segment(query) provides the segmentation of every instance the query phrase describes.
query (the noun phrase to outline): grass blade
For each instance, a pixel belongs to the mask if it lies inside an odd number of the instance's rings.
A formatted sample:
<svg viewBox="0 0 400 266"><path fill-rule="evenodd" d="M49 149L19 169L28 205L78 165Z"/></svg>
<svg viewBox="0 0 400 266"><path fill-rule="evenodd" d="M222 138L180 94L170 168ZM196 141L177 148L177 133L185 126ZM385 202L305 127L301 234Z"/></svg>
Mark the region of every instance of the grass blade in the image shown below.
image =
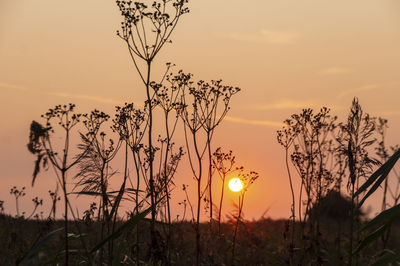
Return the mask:
<svg viewBox="0 0 400 266"><path fill-rule="evenodd" d="M400 217L400 204L399 204L395 206L382 212L373 219L366 224L361 230L362 231L369 229L369 228L377 226L381 224L386 224L390 223L396 219L399 219Z"/></svg>
<svg viewBox="0 0 400 266"><path fill-rule="evenodd" d="M57 233L65 229L63 228L59 228L49 233L42 238L39 242L35 244L21 260L18 264L20 265L22 263L26 262L34 256L36 255L43 245L47 242Z"/></svg>
<svg viewBox="0 0 400 266"><path fill-rule="evenodd" d="M392 164L388 166L388 167L384 169L384 171L381 176L374 184L371 188L362 199L359 203L357 207L358 208L360 208L368 197L372 194L378 189L381 184L386 178L393 167L394 166L394 162L392 166Z"/></svg>
<svg viewBox="0 0 400 266"><path fill-rule="evenodd" d="M125 231L133 227L141 220L151 212L152 208L153 207L149 207L149 208L142 212L135 215L127 221L112 234L107 237L95 246L90 252L91 253L95 252L108 242L113 239L117 238L118 237Z"/></svg>
<svg viewBox="0 0 400 266"><path fill-rule="evenodd" d="M390 157L386 163L385 163L373 173L363 185L358 189L354 195L356 197L365 191L373 184L374 184L372 187L359 203L358 208L360 208L364 202L372 193L376 191L376 190L385 179L394 166L397 161L400 157L400 150L398 150Z"/></svg>
<svg viewBox="0 0 400 266"><path fill-rule="evenodd" d="M392 264L390 263L395 263L399 258L400 260L400 250L393 251L389 250L385 250L385 255L382 256L372 264L370 265L373 266L384 266Z"/></svg>
<svg viewBox="0 0 400 266"><path fill-rule="evenodd" d="M354 254L358 253L361 250L377 239L379 237L389 228L389 224L385 224L383 225L372 233L365 237L353 253Z"/></svg>

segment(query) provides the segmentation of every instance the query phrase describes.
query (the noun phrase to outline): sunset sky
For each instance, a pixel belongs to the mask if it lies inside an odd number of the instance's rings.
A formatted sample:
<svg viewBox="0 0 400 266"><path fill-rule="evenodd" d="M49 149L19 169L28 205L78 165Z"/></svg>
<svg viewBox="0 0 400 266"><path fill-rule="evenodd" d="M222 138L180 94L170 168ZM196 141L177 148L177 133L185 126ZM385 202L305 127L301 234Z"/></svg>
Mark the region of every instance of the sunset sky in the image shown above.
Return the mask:
<svg viewBox="0 0 400 266"><path fill-rule="evenodd" d="M221 79L227 84L240 87L242 91L234 97L228 117L217 130L213 145L235 152L238 164L260 173L260 179L249 189L244 209L245 217L258 219L268 209L266 217L286 218L290 216L290 193L284 165L284 152L276 140L276 132L281 126L281 122L303 108L328 107L344 121L354 95L358 97L365 111L374 116L381 116L389 119L388 144L399 144L400 124L400 2L396 0L304 0L300 1L278 0L190 0L190 13L183 16L172 37L173 43L166 46L157 58L154 77L160 76L166 62L172 62L180 69L194 74L194 79ZM34 158L27 149L30 121L39 120L41 115L56 104L75 103L79 112L88 112L95 108L113 114L114 106L126 102L134 102L140 105L145 100L145 91L132 64L125 43L115 35L122 19L114 0L72 0L66 1L44 0L0 0L0 112L2 116L0 135L0 200L5 200L6 213L15 213L15 204L9 193L11 186L27 187L28 196L23 199L21 209L29 212L32 206L31 197L39 196L49 203L48 190L55 188L55 180L51 172L39 176L34 188L30 187ZM182 201L181 183L189 184L189 189L196 186L188 171L186 157L176 176L177 184L175 202ZM230 193L224 206L229 210L236 195ZM85 199L79 208L82 212L89 204ZM175 208L174 213L178 215L182 209Z"/></svg>

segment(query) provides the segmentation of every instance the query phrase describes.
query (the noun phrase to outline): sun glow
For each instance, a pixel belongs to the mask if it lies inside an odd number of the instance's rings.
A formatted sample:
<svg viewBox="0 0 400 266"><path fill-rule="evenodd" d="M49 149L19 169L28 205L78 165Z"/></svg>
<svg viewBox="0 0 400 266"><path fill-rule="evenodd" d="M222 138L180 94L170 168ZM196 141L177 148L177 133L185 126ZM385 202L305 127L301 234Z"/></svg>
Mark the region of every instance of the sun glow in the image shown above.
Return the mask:
<svg viewBox="0 0 400 266"><path fill-rule="evenodd" d="M242 190L243 189L243 185L242 181L238 178L232 178L229 182L228 186L230 190L234 192L238 192Z"/></svg>

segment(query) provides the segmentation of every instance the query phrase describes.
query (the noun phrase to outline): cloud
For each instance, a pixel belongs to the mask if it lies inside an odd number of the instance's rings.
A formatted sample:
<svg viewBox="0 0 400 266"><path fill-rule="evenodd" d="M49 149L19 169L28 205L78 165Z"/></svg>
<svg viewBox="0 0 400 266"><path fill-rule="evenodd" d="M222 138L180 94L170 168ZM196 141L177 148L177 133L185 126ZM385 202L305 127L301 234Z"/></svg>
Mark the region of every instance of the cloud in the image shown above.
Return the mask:
<svg viewBox="0 0 400 266"><path fill-rule="evenodd" d="M338 93L338 98L342 98L348 95L356 96L359 93L376 90L379 89L389 89L394 87L398 87L396 88L397 90L400 85L400 83L398 82L392 82L388 83L381 83L369 84L354 88L349 89L344 91L339 94Z"/></svg>
<svg viewBox="0 0 400 266"><path fill-rule="evenodd" d="M263 37L267 42L274 43L283 43L287 44L289 43L293 43L296 38L297 38L297 34L289 32L283 32L267 30L262 30L261 33Z"/></svg>
<svg viewBox="0 0 400 266"><path fill-rule="evenodd" d="M56 96L60 97L69 98L80 99L93 101L102 103L111 104L120 104L121 102L119 101L107 98L100 97L87 95L81 94L73 94L57 92L48 92L45 94L52 96Z"/></svg>
<svg viewBox="0 0 400 266"><path fill-rule="evenodd" d="M30 91L36 94L46 95L51 96L55 96L65 98L69 98L86 100L103 103L110 104L121 104L122 101L120 101L108 98L101 97L82 94L77 94L58 92L50 92L23 86L8 83L0 82L0 87L8 89L18 90L21 91L26 91L24 92Z"/></svg>
<svg viewBox="0 0 400 266"><path fill-rule="evenodd" d="M284 99L277 102L269 103L258 105L254 105L248 106L248 109L259 110L277 110L294 109L298 109L315 107L317 105L316 104L310 101L305 102L297 101L289 99Z"/></svg>
<svg viewBox="0 0 400 266"><path fill-rule="evenodd" d="M378 110L377 113L379 113L379 115L384 117L389 116L398 116L400 115L400 111L382 111Z"/></svg>
<svg viewBox="0 0 400 266"><path fill-rule="evenodd" d="M226 115L225 120L228 121L235 123L247 124L251 125L266 126L270 127L279 128L283 126L284 124L280 122L265 120L252 120L235 117L227 116Z"/></svg>
<svg viewBox="0 0 400 266"><path fill-rule="evenodd" d="M233 33L229 35L229 39L230 38L237 41L241 41L259 43L263 43L284 44L289 44L294 43L298 36L298 34L290 32L279 31L275 31L266 29L263 29L258 32L250 33Z"/></svg>
<svg viewBox="0 0 400 266"><path fill-rule="evenodd" d="M6 83L0 82L0 87L11 89L13 89L21 91L29 91L30 89L26 87L13 84Z"/></svg>
<svg viewBox="0 0 400 266"><path fill-rule="evenodd" d="M319 71L318 73L322 75L339 75L353 73L354 71L354 70L350 68L338 67L329 67L331 68L326 68Z"/></svg>

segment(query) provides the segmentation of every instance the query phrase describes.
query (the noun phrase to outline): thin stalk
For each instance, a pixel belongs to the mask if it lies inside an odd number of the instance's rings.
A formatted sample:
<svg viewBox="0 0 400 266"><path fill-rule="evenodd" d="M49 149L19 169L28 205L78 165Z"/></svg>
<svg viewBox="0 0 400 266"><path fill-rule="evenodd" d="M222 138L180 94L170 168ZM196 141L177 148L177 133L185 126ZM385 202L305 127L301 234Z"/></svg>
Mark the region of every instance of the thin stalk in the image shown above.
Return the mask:
<svg viewBox="0 0 400 266"><path fill-rule="evenodd" d="M208 180L209 192L210 210L210 222L214 221L213 220L213 210L212 191L212 166L211 143L211 139L210 132L211 131L207 130L207 146L209 162L208 173Z"/></svg>
<svg viewBox="0 0 400 266"><path fill-rule="evenodd" d="M62 169L62 177L64 197L64 208L65 214L64 225L65 231L64 229L65 253L65 264L66 266L69 265L69 257L68 238L68 204L67 193L66 182L65 169Z"/></svg>
<svg viewBox="0 0 400 266"><path fill-rule="evenodd" d="M236 264L235 263L235 250L236 242L237 232L240 220L242 210L244 199L244 194L243 192L240 196L239 194L239 202L238 206L239 210L238 211L238 215L235 228L233 239L232 254L232 265Z"/></svg>
<svg viewBox="0 0 400 266"><path fill-rule="evenodd" d="M139 197L140 179L140 171L136 156L136 151L139 152L139 150L133 151L135 150L132 150L135 166L137 178L136 195L135 202L136 206L135 210L137 215L139 212ZM139 263L139 243L140 239L139 235L140 231L139 229L139 225L137 226L136 227L136 260L138 265Z"/></svg>
<svg viewBox="0 0 400 266"><path fill-rule="evenodd" d="M155 233L155 225L156 213L155 198L154 177L153 168L154 154L152 142L153 117L152 110L152 98L150 95L150 84L151 64L151 60L147 60L147 77L145 85L146 87L147 103L149 111L149 122L148 135L149 161L149 172L150 176L149 181L150 188L151 208L151 220L150 227L151 241L151 245L152 253L154 253L154 249L157 244Z"/></svg>
<svg viewBox="0 0 400 266"><path fill-rule="evenodd" d="M353 264L353 241L354 223L354 187L355 187L353 183L352 185L351 198L351 204L352 202L351 209L351 213L350 230L350 238L349 255L349 265L352 266Z"/></svg>
<svg viewBox="0 0 400 266"><path fill-rule="evenodd" d="M15 197L16 203L17 218L18 216L19 218L19 207L18 200L18 196Z"/></svg>
<svg viewBox="0 0 400 266"><path fill-rule="evenodd" d="M222 182L221 196L220 201L219 207L218 224L218 231L220 235L221 233L221 218L222 210L223 196L224 198L225 178L226 178L225 174L224 174Z"/></svg>
<svg viewBox="0 0 400 266"><path fill-rule="evenodd" d="M197 146L196 133L193 129L192 133L193 135L193 141L196 155L198 160L199 168L199 173L197 179L197 193L198 197L197 208L196 232L196 265L199 265L200 261L200 212L202 195L201 190L202 170L202 159Z"/></svg>
<svg viewBox="0 0 400 266"><path fill-rule="evenodd" d="M292 232L291 249L291 253L293 250L294 246L295 224L295 198L294 191L291 174L290 171L288 159L288 147L286 147L285 150L285 157L286 169L287 169L290 186L292 198Z"/></svg>
<svg viewBox="0 0 400 266"><path fill-rule="evenodd" d="M170 200L168 186L168 175L167 171L168 161L168 155L170 148L170 141L171 139L169 131L168 120L168 113L166 110L165 115L165 122L167 143L166 152L164 160L164 175L165 189L167 204L167 217L168 221L167 240L167 264L170 265L170 250L171 230L171 217L170 204Z"/></svg>

